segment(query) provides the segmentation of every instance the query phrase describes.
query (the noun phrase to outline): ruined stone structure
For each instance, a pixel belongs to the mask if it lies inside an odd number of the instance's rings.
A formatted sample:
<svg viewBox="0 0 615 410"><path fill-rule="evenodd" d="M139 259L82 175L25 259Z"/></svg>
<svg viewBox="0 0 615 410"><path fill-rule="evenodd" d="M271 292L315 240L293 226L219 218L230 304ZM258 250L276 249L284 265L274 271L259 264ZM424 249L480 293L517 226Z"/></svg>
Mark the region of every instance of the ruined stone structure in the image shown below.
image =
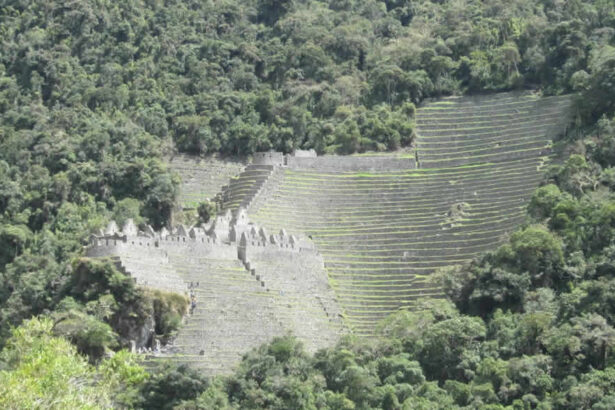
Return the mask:
<svg viewBox="0 0 615 410"><path fill-rule="evenodd" d="M346 156L318 156L311 150L288 154L269 152L255 154L251 163L240 168L216 197L223 214L206 227L176 227L170 232L154 232L148 227L142 233L130 222L120 229L112 223L106 231L92 237L90 256L113 256L140 285L184 292L188 283L197 283L198 311L187 319L171 349L177 360L194 363L212 372L226 371L246 350L287 331L292 331L312 350L334 343L344 331L366 336L374 333L381 318L400 309L411 309L419 298L442 297L442 291L429 280L429 275L441 267L463 263L501 243L523 221L526 205L552 156L551 139L564 131L570 121L571 97L542 98L530 93L508 93L479 97L450 97L426 104L416 111L416 145L408 152ZM191 179L189 188L195 198L212 189L206 183L199 193L198 180Z"/></svg>
<svg viewBox="0 0 615 410"><path fill-rule="evenodd" d="M167 346L161 356L173 356L175 360L187 362L213 374L228 371L246 351L290 331L302 340L309 351L332 345L345 332L339 307L327 279L322 258L308 238L289 235L284 231L269 234L265 229L249 222L245 210L239 209L233 217L230 211L214 220L210 225L189 228L180 225L169 231L154 232L151 228L139 232L130 219L120 230L112 221L105 231L91 236L87 254L92 257L110 257L115 260L120 270L133 277L138 285L185 294L193 291L197 305L171 346Z"/></svg>

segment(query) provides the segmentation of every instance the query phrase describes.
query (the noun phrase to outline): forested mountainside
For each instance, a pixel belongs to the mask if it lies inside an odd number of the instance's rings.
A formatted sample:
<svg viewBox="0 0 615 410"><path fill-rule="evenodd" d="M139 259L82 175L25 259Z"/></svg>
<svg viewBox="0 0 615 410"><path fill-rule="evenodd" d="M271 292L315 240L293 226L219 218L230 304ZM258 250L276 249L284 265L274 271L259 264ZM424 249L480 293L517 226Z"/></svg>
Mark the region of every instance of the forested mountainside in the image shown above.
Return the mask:
<svg viewBox="0 0 615 410"><path fill-rule="evenodd" d="M1 60L3 124L16 131L41 128L52 134L52 130L83 134L86 127L91 145L82 148L87 153L116 140L127 127L144 141L172 138L180 150L202 153L248 154L256 150L314 148L320 152L394 149L412 142L412 128L407 119L415 104L428 97L457 93L531 88L554 94L592 87L598 91L590 103L613 106L604 96L613 59L612 40L613 6L610 0L580 1L425 1L421 0L369 1L340 0L330 1L257 0L245 1L82 1L2 1Z"/></svg>
<svg viewBox="0 0 615 410"><path fill-rule="evenodd" d="M615 407L615 301L615 121L615 4L610 0L500 0L160 1L4 1L0 1L0 338L0 406L4 408L70 408L118 406L142 408L476 408L607 409ZM282 338L248 355L234 376L209 381L188 368L171 366L150 375L125 351L105 360L106 353L126 346L136 328L151 320L162 335L175 329L186 306L181 297L139 289L112 264L80 258L86 236L112 218L121 223L128 218L159 227L169 223L180 184L161 159L174 149L194 153L250 154L258 150L312 148L323 154L391 150L413 144L415 106L427 97L535 88L546 94L579 93L577 128L562 143L572 155L554 168L529 205L528 222L507 244L467 266L451 268L437 275L450 300L426 303L423 311L399 313L382 324L382 340L347 340L310 358L292 338Z"/></svg>

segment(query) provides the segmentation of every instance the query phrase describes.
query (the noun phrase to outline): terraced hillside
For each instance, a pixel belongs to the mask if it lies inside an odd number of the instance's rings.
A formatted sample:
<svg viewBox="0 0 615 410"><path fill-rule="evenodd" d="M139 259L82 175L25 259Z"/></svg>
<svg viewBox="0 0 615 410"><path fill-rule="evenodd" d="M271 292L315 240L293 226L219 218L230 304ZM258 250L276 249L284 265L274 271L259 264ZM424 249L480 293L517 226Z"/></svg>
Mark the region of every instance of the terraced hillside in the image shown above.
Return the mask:
<svg viewBox="0 0 615 410"><path fill-rule="evenodd" d="M536 155L540 156L547 153L552 139L563 132L569 123L567 115L571 102L570 96L540 98L533 94L503 93L485 97L455 97L445 98L420 108L417 113L417 123L419 135L417 142L417 149L421 167L430 168L481 162L509 160L515 158L525 158Z"/></svg>
<svg viewBox="0 0 615 410"><path fill-rule="evenodd" d="M222 373L228 370L239 361L243 353L277 335L284 333L284 326L275 315L270 295L245 269L237 259L214 259L210 257L186 257L186 253L180 248L169 252L169 257L185 281L200 285L194 289L198 304L196 310L187 320L173 343L174 361L184 362L202 370L209 374ZM257 322L258 326L246 325Z"/></svg>
<svg viewBox="0 0 615 410"><path fill-rule="evenodd" d="M251 164L246 167L237 177L233 177L228 185L223 187L221 194L221 204L223 210L231 209L235 210L241 207L248 209L250 207L252 199L257 195L264 184L270 176L275 167L271 165L257 165Z"/></svg>
<svg viewBox="0 0 615 410"><path fill-rule="evenodd" d="M180 175L182 182L180 197L180 202L184 208L195 208L198 204L206 199L213 199L231 179L235 177L241 173L245 166L243 162L239 160L227 159L222 159L212 156L205 158L198 158L186 155L176 155L168 160L169 166Z"/></svg>
<svg viewBox="0 0 615 410"><path fill-rule="evenodd" d="M441 297L441 291L426 280L437 268L466 261L501 242L504 236L521 222L528 199L542 177L541 170L549 160L550 137L563 130L568 122L568 111L571 100L567 97L541 99L532 95L503 94L485 98L449 98L423 107L417 112L419 168L403 168L398 157L392 158L383 157L367 169L358 171L351 166L357 158L341 157L332 161L330 157L311 158L309 168L299 161L276 169L253 201L250 211L251 219L272 230L284 228L292 232L303 232L311 236L324 257L330 281L344 310L347 323L357 334L369 334L383 316L398 309L412 307L420 297Z"/></svg>
<svg viewBox="0 0 615 410"><path fill-rule="evenodd" d="M326 277L322 271L322 258L319 267L309 250L290 255L283 250L271 250L266 253L270 257L254 256L251 269L257 272L258 278L250 274L229 248L222 253L221 245L207 254L184 246L166 248L170 262L185 282L196 285L193 289L198 302L196 311L187 318L171 348L173 360L186 363L205 371L208 375L228 372L238 363L245 352L287 332L291 331L302 340L307 350L313 352L320 348L333 345L337 340L342 330L339 312L332 300L333 294L327 288ZM304 268L303 272L295 269L295 275L287 274L298 265Z"/></svg>
<svg viewBox="0 0 615 410"><path fill-rule="evenodd" d="M121 230L112 221L105 231L91 236L87 254L91 257L109 257L122 272L132 277L139 286L190 295L196 305L172 341L149 358L150 363L170 358L178 362L187 363L210 374L228 373L247 351L288 332L295 334L310 352L333 345L346 331L340 310L324 269L324 261L308 239L288 235L284 232L268 235L265 231L247 220L246 212L242 212L233 219L228 215L217 215L213 230L176 226L171 234L167 231L139 231L130 219ZM144 329L136 343L141 347L153 341L153 334ZM241 237L230 239L230 232Z"/></svg>

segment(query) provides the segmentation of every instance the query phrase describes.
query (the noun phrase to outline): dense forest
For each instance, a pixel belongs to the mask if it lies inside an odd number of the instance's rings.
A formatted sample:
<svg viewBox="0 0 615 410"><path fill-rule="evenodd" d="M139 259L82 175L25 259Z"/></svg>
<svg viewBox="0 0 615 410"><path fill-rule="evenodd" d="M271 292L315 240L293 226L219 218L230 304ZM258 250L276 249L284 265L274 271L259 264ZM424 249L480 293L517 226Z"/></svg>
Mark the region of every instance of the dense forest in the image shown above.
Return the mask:
<svg viewBox="0 0 615 410"><path fill-rule="evenodd" d="M609 409L615 407L615 16L613 0L271 0L223 1L105 0L21 1L1 0L0 5L0 347L0 407L7 408L261 408L414 408ZM153 317L159 334L167 334L178 325L186 303L173 295L142 291L110 264L81 257L87 236L113 218L120 223L128 218L160 227L170 223L180 182L165 166L163 157L177 150L197 154L248 155L258 150L312 148L323 154L394 150L412 145L414 107L428 97L536 88L544 94L578 93L576 129L560 142L566 157L551 169L530 203L527 222L505 245L466 266L453 267L434 275L450 297L442 301L426 301L422 311L398 313L381 324L381 340L344 340L336 347L308 356L290 335L246 355L240 368L230 378L209 380L187 368L170 365L150 375L125 348L134 328Z"/></svg>

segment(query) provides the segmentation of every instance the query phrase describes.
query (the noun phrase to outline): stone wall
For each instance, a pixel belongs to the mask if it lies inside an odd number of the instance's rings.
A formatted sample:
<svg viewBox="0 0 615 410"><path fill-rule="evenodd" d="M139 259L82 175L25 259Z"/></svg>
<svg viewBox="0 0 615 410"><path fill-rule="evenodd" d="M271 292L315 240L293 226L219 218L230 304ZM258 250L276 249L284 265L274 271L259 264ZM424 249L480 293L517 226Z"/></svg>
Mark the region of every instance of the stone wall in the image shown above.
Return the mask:
<svg viewBox="0 0 615 410"><path fill-rule="evenodd" d="M138 285L151 288L180 293L185 293L186 289L185 283L169 262L168 255L164 248L160 246L160 239L136 236L132 237L101 237L93 238L87 252L88 257L109 257L116 258L122 271L127 272L135 281Z"/></svg>
<svg viewBox="0 0 615 410"><path fill-rule="evenodd" d="M328 284L322 259L308 238L289 235L284 231L268 234L266 230L250 222L244 209L240 208L234 215L229 212L218 216L210 225L194 227L177 226L172 229L155 232L149 227L140 230L130 221L120 230L114 222L97 235L92 235L87 252L90 257L115 257L122 271L134 278L138 285L192 295L197 306L179 331L178 337L159 355L181 361L190 356L190 363L211 374L226 373L237 363L246 351L290 331L299 337L311 352L335 343L344 330L334 295Z"/></svg>
<svg viewBox="0 0 615 410"><path fill-rule="evenodd" d="M416 163L414 157L410 152L402 156L398 156L375 154L371 155L367 154L352 156L346 156L330 155L318 156L314 150L297 150L290 154L285 154L273 151L255 153L253 157L253 165L269 165L277 167L286 166L290 168L303 169L310 169L334 171L361 171L368 172L372 170L403 170L416 168Z"/></svg>
<svg viewBox="0 0 615 410"><path fill-rule="evenodd" d="M308 169L332 171L358 171L365 172L383 170L403 170L416 168L415 159L411 157L403 158L397 158L389 156L346 156L326 155L328 156L308 157L287 156L286 161L286 165L292 169Z"/></svg>
<svg viewBox="0 0 615 410"><path fill-rule="evenodd" d="M243 158L224 158L216 156L199 157L179 154L167 159L168 166L180 175L182 182L180 193L180 202L184 208L196 208L199 203L208 199L213 200L217 194L221 191L222 187L228 183L230 179L240 174L247 164Z"/></svg>
<svg viewBox="0 0 615 410"><path fill-rule="evenodd" d="M265 152L258 152L253 154L252 164L257 165L268 165L279 166L284 165L285 161L285 157L282 152L270 151Z"/></svg>

